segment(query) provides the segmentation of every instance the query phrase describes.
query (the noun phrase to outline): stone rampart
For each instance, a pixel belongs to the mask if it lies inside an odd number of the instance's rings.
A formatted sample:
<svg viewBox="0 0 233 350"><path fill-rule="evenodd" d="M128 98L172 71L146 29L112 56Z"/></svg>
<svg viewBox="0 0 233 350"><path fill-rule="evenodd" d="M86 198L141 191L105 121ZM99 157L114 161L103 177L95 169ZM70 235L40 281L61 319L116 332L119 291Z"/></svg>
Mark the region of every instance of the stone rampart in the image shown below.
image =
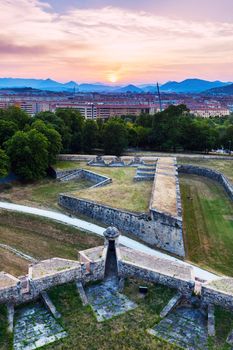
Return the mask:
<svg viewBox="0 0 233 350"><path fill-rule="evenodd" d="M178 262L172 262L167 259L157 257L125 247L121 247L117 252L118 264L118 268L120 276L123 277L127 276L140 278L140 279L168 286L172 288L178 289L183 295L190 296L194 290L195 284L195 280L194 271L192 267L184 265Z"/></svg>
<svg viewBox="0 0 233 350"><path fill-rule="evenodd" d="M16 305L34 300L38 298L42 292L52 287L71 282L81 282L84 284L91 281L104 280L106 266L108 246L103 246L89 249L80 253L80 261L75 261L57 258L47 260L34 264L30 266L28 275L23 276L18 279L4 272L0 272L0 303ZM116 245L116 252L118 272L118 278L135 277L147 281L164 285L178 290L183 296L190 297L195 289L195 277L193 268L184 264L157 257L118 245ZM233 311L233 278L217 278L211 282L202 284L201 293L202 305L218 305L226 309Z"/></svg>
<svg viewBox="0 0 233 350"><path fill-rule="evenodd" d="M186 164L188 165L179 165L178 167L178 171L179 173L192 174L207 177L218 182L221 186L222 185L227 193L231 200L233 200L233 184L221 173L215 170L207 168L196 166L190 165Z"/></svg>
<svg viewBox="0 0 233 350"><path fill-rule="evenodd" d="M74 170L60 171L56 171L56 178L61 181L69 181L73 179L80 179L82 178L94 183L95 185L91 186L94 188L95 187L101 187L106 185L112 182L111 178L108 177L85 169L72 169Z"/></svg>
<svg viewBox="0 0 233 350"><path fill-rule="evenodd" d="M55 175L57 180L58 180L69 175L74 173L74 172L73 168L72 170L59 170L55 171Z"/></svg>
<svg viewBox="0 0 233 350"><path fill-rule="evenodd" d="M226 293L221 292L213 289L206 286L202 286L202 300L205 305L211 304L220 306L226 309L233 311L233 295Z"/></svg>
<svg viewBox="0 0 233 350"><path fill-rule="evenodd" d="M128 276L133 277L137 276L137 278L147 281L167 286L171 288L177 289L183 294L181 295L189 296L193 293L195 282L190 280L190 281L183 280L174 276L166 275L152 269L147 268L139 266L131 262L125 261L120 261L118 265L119 267L120 273L122 277Z"/></svg>
<svg viewBox="0 0 233 350"><path fill-rule="evenodd" d="M104 279L105 258L103 257L91 262L89 265L78 261L74 261L70 264L71 260L53 258L53 259L46 260L30 266L28 275L24 276L20 279L16 279L15 277L4 273L0 273L2 277L2 283L0 283L0 304L5 303L12 303L16 305L37 299L40 295L40 293L56 286L76 281L81 281L85 283L92 281ZM49 270L48 264L57 265L57 269ZM61 259L63 263L63 269L62 265L58 263ZM33 270L37 270L35 277Z"/></svg>
<svg viewBox="0 0 233 350"><path fill-rule="evenodd" d="M135 235L136 236L150 245L154 246L180 256L184 257L184 248L182 232L182 221L178 218L172 217L163 213L154 213L153 218L148 214L139 214L126 211L93 202L92 201L79 198L64 194L59 194L59 205L75 214L79 213L101 222L107 225L113 225L123 232Z"/></svg>
<svg viewBox="0 0 233 350"><path fill-rule="evenodd" d="M224 277L219 279L218 279L202 285L202 289L201 293L202 297L202 300L204 304L209 305L207 304L217 305L229 310L233 311L233 278L228 278Z"/></svg>

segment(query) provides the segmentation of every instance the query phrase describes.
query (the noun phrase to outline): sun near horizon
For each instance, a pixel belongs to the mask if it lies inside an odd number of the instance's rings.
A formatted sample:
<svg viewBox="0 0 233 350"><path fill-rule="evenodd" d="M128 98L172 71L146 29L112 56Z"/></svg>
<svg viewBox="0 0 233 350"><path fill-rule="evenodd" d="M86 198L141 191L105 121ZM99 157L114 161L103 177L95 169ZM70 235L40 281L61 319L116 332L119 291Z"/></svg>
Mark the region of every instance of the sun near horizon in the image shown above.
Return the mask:
<svg viewBox="0 0 233 350"><path fill-rule="evenodd" d="M119 79L119 76L115 73L109 73L107 76L107 80L112 83L116 83Z"/></svg>

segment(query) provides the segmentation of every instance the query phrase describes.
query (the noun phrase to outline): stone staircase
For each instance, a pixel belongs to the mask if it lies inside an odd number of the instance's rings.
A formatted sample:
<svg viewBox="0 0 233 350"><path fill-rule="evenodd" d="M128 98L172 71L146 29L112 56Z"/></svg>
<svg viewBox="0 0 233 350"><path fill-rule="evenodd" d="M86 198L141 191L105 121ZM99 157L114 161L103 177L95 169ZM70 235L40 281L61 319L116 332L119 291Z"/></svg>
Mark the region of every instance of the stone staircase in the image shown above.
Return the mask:
<svg viewBox="0 0 233 350"><path fill-rule="evenodd" d="M155 176L156 167L154 166L141 166L143 167L138 167L136 172L136 176L134 177L134 181L153 181Z"/></svg>

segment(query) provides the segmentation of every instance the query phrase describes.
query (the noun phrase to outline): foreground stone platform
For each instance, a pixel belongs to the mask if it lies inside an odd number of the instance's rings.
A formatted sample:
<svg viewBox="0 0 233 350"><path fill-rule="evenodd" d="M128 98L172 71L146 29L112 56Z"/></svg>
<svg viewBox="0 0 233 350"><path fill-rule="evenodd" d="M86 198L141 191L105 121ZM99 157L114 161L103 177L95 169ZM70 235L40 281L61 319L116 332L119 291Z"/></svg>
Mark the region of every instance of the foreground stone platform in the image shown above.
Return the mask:
<svg viewBox="0 0 233 350"><path fill-rule="evenodd" d="M137 307L135 303L131 301L123 294L119 293L118 288L118 283L117 279L109 279L97 285L93 285L87 288L86 292L88 300L90 304L96 315L97 321L101 322L110 319L115 316L122 314Z"/></svg>
<svg viewBox="0 0 233 350"><path fill-rule="evenodd" d="M184 349L191 350L208 350L207 341L208 337L207 324L207 315L203 314L203 310L192 307L181 306L179 307L165 318L157 325L152 329L148 330L150 334L162 339L164 339L170 343L180 346Z"/></svg>
<svg viewBox="0 0 233 350"><path fill-rule="evenodd" d="M36 304L32 305L25 306L24 308L17 310L16 315L16 321L14 331L14 342L13 346L14 350L32 350L46 345L56 341L63 338L67 336L67 334L64 330L51 315L47 310L41 303L37 302Z"/></svg>

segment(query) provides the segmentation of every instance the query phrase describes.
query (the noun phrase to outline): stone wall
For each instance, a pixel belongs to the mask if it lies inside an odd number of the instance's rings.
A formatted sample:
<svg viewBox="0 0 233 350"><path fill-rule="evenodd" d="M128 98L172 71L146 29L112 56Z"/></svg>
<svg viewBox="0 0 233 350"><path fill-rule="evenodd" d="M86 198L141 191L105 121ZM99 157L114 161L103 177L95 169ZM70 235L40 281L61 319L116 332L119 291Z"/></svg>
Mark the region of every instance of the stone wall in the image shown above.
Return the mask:
<svg viewBox="0 0 233 350"><path fill-rule="evenodd" d="M233 311L233 295L230 293L225 293L221 291L218 291L207 286L203 285L202 287L202 291L201 293L203 304L207 305L210 304L217 305L229 310Z"/></svg>
<svg viewBox="0 0 233 350"><path fill-rule="evenodd" d="M202 299L204 304L207 304L218 305L226 309L233 311L233 278L223 277L216 279L202 285Z"/></svg>
<svg viewBox="0 0 233 350"><path fill-rule="evenodd" d="M29 274L18 279L8 274L0 272L0 303L8 304L11 303L15 305L31 301L39 297L40 293L52 287L67 283L80 281L84 284L91 281L104 280L107 251L107 246L103 247L93 248L82 252L80 262L56 258L43 261L32 265L29 269ZM183 295L187 297L191 296L195 288L195 278L193 268L180 263L156 257L121 246L116 246L116 252L118 271L118 277L135 277L147 281L164 285L178 290ZM202 285L201 292L201 298L203 305L218 305L226 309L233 311L233 279L224 277ZM53 272L46 273L45 269L52 265ZM60 271L62 265L67 268ZM35 270L36 278L33 274L33 266ZM58 265L57 272L55 268L56 262Z"/></svg>
<svg viewBox="0 0 233 350"><path fill-rule="evenodd" d="M183 280L175 277L176 276L169 276L152 270L147 268L142 267L127 261L119 261L118 265L120 276L125 277L125 276L136 277L143 280L164 285L174 289L178 289L182 294L182 295L189 296L193 293L194 289L195 282L190 280L190 281Z"/></svg>
<svg viewBox="0 0 233 350"><path fill-rule="evenodd" d="M35 278L30 280L31 289L36 291L37 294L41 293L40 292L55 286L71 282L77 279L81 279L82 275L81 274L81 265L80 265L76 268L72 268L68 270L64 271L57 272L50 275L46 275L42 277Z"/></svg>
<svg viewBox="0 0 233 350"><path fill-rule="evenodd" d="M54 170L55 172L56 179L58 180L71 174L73 174L74 170L73 169L71 170L67 170L59 171L61 170L57 171Z"/></svg>
<svg viewBox="0 0 233 350"><path fill-rule="evenodd" d="M71 170L61 171L56 171L56 178L61 181L69 181L74 179L78 179L82 178L94 183L95 185L91 186L94 187L101 187L106 185L112 182L111 178L110 178L106 176L95 173L95 172L84 169L75 169Z"/></svg>
<svg viewBox="0 0 233 350"><path fill-rule="evenodd" d="M0 304L7 303L12 303L19 298L20 294L19 292L20 284L10 287L2 288L0 291Z"/></svg>
<svg viewBox="0 0 233 350"><path fill-rule="evenodd" d="M197 166L189 165L179 165L178 167L178 171L179 173L192 174L207 177L218 182L219 184L223 186L231 200L233 200L233 186L231 182L221 173L215 170L207 168Z"/></svg>
<svg viewBox="0 0 233 350"><path fill-rule="evenodd" d="M103 205L87 200L74 197L64 194L59 194L59 205L75 214L82 214L108 225L113 225L123 232L135 235L136 236L150 245L154 246L180 256L184 257L184 249L182 231L182 222L179 218L175 218L163 213L154 213L153 218L148 214L138 214Z"/></svg>
<svg viewBox="0 0 233 350"><path fill-rule="evenodd" d="M25 276L21 279L15 279L12 275L13 282L3 287L0 286L0 304L7 303L12 303L16 305L34 300L39 297L40 293L53 287L75 281L83 281L81 282L86 283L90 281L100 280L104 279L105 259L99 259L96 261L92 261L90 265L90 269L87 269L86 264L75 261L76 267L71 268L61 271L50 273L45 273L44 275L34 278L32 277L30 269L34 267L29 267L29 274ZM36 266L37 264L33 265Z"/></svg>
<svg viewBox="0 0 233 350"><path fill-rule="evenodd" d="M101 187L106 185L112 182L112 179L106 176L98 174L92 171L82 169L82 177L89 181L96 183L94 184L96 185L92 186L93 188L96 187Z"/></svg>

